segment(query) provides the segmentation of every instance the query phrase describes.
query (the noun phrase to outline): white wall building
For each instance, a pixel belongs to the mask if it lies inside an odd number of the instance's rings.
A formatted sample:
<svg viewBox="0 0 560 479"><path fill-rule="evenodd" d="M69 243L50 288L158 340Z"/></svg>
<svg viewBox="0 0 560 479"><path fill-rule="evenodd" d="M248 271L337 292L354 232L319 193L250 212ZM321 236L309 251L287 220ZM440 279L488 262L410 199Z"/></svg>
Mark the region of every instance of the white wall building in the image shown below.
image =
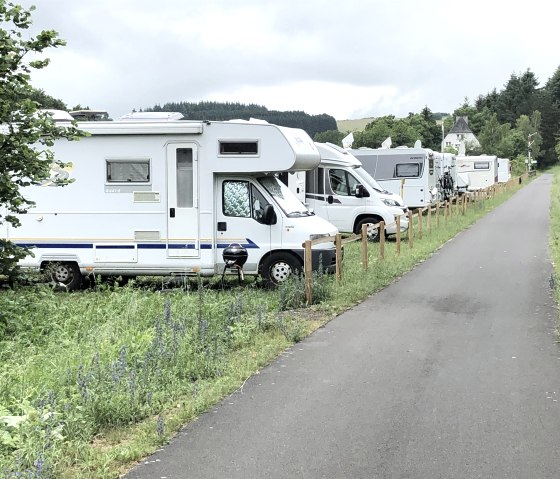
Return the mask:
<svg viewBox="0 0 560 479"><path fill-rule="evenodd" d="M442 150L448 147L454 148L459 151L462 142L466 147L478 147L481 145L468 125L468 116L456 117L456 122L445 137Z"/></svg>

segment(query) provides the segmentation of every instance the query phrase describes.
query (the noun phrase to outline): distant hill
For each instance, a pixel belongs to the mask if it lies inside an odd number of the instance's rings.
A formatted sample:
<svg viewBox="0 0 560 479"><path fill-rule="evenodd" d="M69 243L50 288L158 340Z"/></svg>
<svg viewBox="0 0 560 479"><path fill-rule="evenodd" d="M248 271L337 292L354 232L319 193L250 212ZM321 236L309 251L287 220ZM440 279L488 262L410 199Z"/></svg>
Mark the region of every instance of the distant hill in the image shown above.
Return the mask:
<svg viewBox="0 0 560 479"><path fill-rule="evenodd" d="M344 133L349 132L359 131L363 131L366 125L371 122L375 118L362 118L364 119L340 120L336 121L338 130Z"/></svg>

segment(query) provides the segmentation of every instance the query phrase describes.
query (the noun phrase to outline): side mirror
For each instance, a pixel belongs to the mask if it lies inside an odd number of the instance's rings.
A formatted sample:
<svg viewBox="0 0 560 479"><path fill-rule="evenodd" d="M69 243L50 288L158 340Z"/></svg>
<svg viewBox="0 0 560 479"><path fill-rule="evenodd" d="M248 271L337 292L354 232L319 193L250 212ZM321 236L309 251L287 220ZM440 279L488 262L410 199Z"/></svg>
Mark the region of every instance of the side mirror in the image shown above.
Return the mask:
<svg viewBox="0 0 560 479"><path fill-rule="evenodd" d="M277 220L277 217L274 208L271 204L267 204L264 208L263 217L263 223L267 225L271 225L276 224Z"/></svg>
<svg viewBox="0 0 560 479"><path fill-rule="evenodd" d="M334 199L332 195L328 195L330 196L327 196L327 203L329 204L333 204L334 200Z"/></svg>
<svg viewBox="0 0 560 479"><path fill-rule="evenodd" d="M359 184L357 184L355 190L355 196L358 198L369 197L370 195L367 189L365 189L363 185Z"/></svg>

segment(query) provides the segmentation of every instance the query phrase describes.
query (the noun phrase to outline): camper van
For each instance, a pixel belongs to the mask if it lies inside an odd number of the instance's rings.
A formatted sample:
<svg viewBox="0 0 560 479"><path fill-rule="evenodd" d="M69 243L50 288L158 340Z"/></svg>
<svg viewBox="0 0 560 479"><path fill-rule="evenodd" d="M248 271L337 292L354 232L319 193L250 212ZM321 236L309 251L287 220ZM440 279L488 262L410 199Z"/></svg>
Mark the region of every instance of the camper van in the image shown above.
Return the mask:
<svg viewBox="0 0 560 479"><path fill-rule="evenodd" d="M437 190L436 185L437 177L435 169L433 151L421 148L396 147L398 148L380 148L376 149L368 148L352 149L348 151L361 162L364 169L385 189L399 195L402 187L402 197L406 205L410 208L422 208L437 200Z"/></svg>
<svg viewBox="0 0 560 479"><path fill-rule="evenodd" d="M66 163L65 167L52 172L53 177L38 186L27 187L22 193L36 204L27 214L19 216L21 227L2 226L0 237L29 248L33 253L20 262L21 266L39 270L50 266L54 280L70 289L78 288L84 275L206 275L238 273L240 264L223 254L230 245L245 253L242 273L252 275L260 274L268 285L279 284L303 266L303 241L337 234L337 229L324 219L311 213L276 176L277 172L312 169L318 167L320 155L312 140L303 130L282 127L264 122L209 122L164 120L151 117L140 121L102 121L78 123L78 127L90 135L78 141L57 140L52 148L56 159ZM332 241L313 247L313 267L333 272L335 263L335 249ZM62 176L73 181L62 188L53 180Z"/></svg>
<svg viewBox="0 0 560 479"><path fill-rule="evenodd" d="M469 186L465 187L469 191L473 191L487 188L495 184L498 180L498 160L496 156L490 155L481 155L479 156L456 156L456 162L457 174L461 181Z"/></svg>
<svg viewBox="0 0 560 479"><path fill-rule="evenodd" d="M343 232L360 233L363 224L376 224L383 220L386 226L385 230L387 235L397 234L395 216L400 216L401 232L406 231L408 227L407 210L400 197L382 189L361 166L360 162L347 151L333 144L327 143L315 143L321 157L320 165L315 169L285 177L291 190L299 194L304 191L305 205L316 214L326 219ZM379 228L368 228L368 236L370 240L378 240Z"/></svg>

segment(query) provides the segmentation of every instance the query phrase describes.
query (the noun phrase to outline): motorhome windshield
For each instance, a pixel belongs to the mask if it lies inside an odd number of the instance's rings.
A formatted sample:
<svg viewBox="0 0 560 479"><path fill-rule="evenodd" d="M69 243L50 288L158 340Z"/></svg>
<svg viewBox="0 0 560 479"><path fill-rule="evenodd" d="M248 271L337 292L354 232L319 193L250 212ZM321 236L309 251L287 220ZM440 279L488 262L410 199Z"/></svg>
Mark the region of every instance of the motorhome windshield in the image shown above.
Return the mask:
<svg viewBox="0 0 560 479"><path fill-rule="evenodd" d="M267 176L258 179L259 182L273 198L288 217L292 217L311 216L312 214L298 198L293 194L289 188L276 177Z"/></svg>
<svg viewBox="0 0 560 479"><path fill-rule="evenodd" d="M359 177L364 183L372 188L376 191L380 193L386 193L386 190L380 186L378 182L364 169L360 166L356 166L354 170Z"/></svg>

